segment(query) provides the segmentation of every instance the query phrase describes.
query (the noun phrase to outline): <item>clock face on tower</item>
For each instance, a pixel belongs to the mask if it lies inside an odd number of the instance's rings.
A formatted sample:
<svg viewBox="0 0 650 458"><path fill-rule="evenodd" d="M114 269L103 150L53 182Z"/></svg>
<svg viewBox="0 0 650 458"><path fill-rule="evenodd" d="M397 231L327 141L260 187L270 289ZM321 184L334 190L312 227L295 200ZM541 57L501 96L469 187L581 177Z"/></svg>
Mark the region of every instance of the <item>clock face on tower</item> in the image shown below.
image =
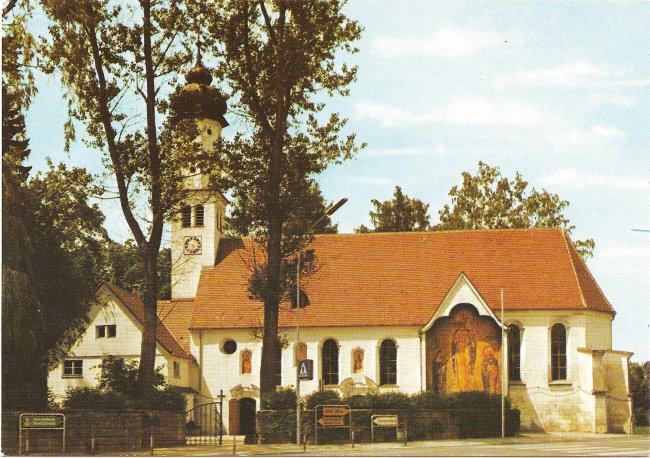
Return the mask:
<svg viewBox="0 0 650 458"><path fill-rule="evenodd" d="M184 239L184 253L187 254L193 255L197 254L201 254L202 244L201 237L197 236L186 236Z"/></svg>

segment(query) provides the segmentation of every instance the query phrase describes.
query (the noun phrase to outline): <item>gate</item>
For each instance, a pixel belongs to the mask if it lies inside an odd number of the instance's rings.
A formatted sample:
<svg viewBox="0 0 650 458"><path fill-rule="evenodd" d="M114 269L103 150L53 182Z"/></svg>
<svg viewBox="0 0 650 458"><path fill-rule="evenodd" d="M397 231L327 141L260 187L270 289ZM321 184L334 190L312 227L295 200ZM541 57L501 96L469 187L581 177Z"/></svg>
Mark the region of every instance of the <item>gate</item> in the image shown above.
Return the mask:
<svg viewBox="0 0 650 458"><path fill-rule="evenodd" d="M185 424L186 445L204 444L209 445L222 445L223 431L223 419L222 415L223 399L221 396L220 401L199 405L186 412Z"/></svg>

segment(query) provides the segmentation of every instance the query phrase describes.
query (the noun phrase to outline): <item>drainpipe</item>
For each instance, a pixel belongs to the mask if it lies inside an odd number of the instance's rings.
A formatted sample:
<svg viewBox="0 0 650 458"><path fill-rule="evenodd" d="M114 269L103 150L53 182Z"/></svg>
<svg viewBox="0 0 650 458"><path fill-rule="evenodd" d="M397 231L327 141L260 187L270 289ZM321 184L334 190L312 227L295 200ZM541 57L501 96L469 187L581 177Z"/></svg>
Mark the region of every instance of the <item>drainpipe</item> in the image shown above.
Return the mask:
<svg viewBox="0 0 650 458"><path fill-rule="evenodd" d="M202 330L199 330L199 378L198 382L199 394L202 394L202 389L203 367L203 349Z"/></svg>
<svg viewBox="0 0 650 458"><path fill-rule="evenodd" d="M426 359L425 346L423 342L425 334L420 330L418 330L420 345L420 369L421 387L421 391L425 391L426 387L425 381L426 379Z"/></svg>

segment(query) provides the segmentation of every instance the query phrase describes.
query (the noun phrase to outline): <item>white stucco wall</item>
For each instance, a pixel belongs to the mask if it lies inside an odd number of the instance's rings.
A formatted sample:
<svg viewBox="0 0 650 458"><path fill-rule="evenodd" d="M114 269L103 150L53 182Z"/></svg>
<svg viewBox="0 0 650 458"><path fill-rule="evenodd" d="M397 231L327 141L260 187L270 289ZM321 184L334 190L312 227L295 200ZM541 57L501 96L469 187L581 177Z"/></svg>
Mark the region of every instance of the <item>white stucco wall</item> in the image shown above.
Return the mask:
<svg viewBox="0 0 650 458"><path fill-rule="evenodd" d="M579 349L586 348L593 350L611 350L611 315L592 311L577 312L573 311L511 311L506 314L505 320L507 324L518 324L521 330L521 383L511 383L510 390L513 406L521 410L522 429L539 429L561 431L582 431L597 432L597 418L603 415L596 410L604 408L604 404L600 406L593 392L599 388L594 385L594 371L600 371L595 367L594 356L590 353L579 352ZM565 324L567 331L567 378L563 381L552 381L550 369L550 328L555 323ZM620 373L607 376L613 385L620 385L623 375Z"/></svg>
<svg viewBox="0 0 650 458"><path fill-rule="evenodd" d="M364 370L362 374L378 383L379 377L379 346L384 339L391 338L397 343L397 386L379 387L380 391L396 390L409 393L419 392L421 387L420 354L420 339L417 328L387 327L349 328L341 327L330 328L301 328L300 333L301 341L307 343L307 358L314 360L314 380L301 382L301 396L306 395L318 389L321 376L321 346L329 338L335 339L339 346L339 383L353 374L352 352L358 348L364 349ZM233 396L239 396L231 391L240 384L243 388L259 387L262 343L260 339L253 336L251 331L238 329L192 332L191 352L198 357L202 353L203 365L200 395L200 403L206 403L216 399L222 389L226 396L224 406L224 419L228 418L228 402ZM295 329L285 329L280 332L289 342L289 346L282 350L282 387L296 387L296 368L294 364L294 345L296 341ZM240 355L243 350L250 350L252 354L252 374L241 374ZM233 339L237 344L237 351L229 356L222 351L222 344L227 339ZM257 402L259 407L259 393L254 393Z"/></svg>
<svg viewBox="0 0 650 458"><path fill-rule="evenodd" d="M612 429L612 425L624 423L625 407L621 401L604 401L594 394L598 389L594 377L605 379L609 399L614 396L626 399L627 368L622 364L620 355L606 358L606 362L595 361L592 353L578 350L588 348L608 354L605 350L611 350L611 315L589 311L580 312L540 310L536 311L508 311L505 316L506 324L517 324L521 330L521 381L511 383L509 392L514 407L521 409L522 429L542 429L550 431L578 431L601 432ZM339 382L352 375L352 351L358 348L364 349L364 374L375 381L379 380L378 349L382 339L391 338L396 341L398 350L397 370L398 374L397 387L379 388L385 391L392 389L414 394L422 389L425 360L417 328L370 327L366 328L330 327L328 328L301 328L301 341L308 343L308 359L314 359L314 380L300 383L303 396L318 389L321 370L320 350L324 341L331 337L339 343ZM203 330L202 335L202 346L197 332L192 333L192 353L198 355L203 348L202 394L204 401L215 398L223 388L227 400L235 395L231 390L241 384L246 390L245 397L258 397L253 388L258 387L261 352L261 341L245 330ZM559 381L551 381L550 330L554 323L563 323L567 330L567 379ZM281 331L291 344L282 352L283 386L295 386L294 345L296 340L294 328ZM451 292L449 309L439 309L438 314L447 314L457 302L479 304L465 285L459 284L457 290ZM245 349L252 351L252 374L240 374L240 352ZM220 347L225 339L234 339L239 347L233 355L226 355ZM224 410L224 418L228 418L227 401Z"/></svg>
<svg viewBox="0 0 650 458"><path fill-rule="evenodd" d="M109 355L113 355L129 360L139 360L141 340L141 325L130 313L126 312L110 294L102 294L89 314L90 320L86 330L68 352L66 359L77 359L83 361L83 375L79 377L63 377L63 360L48 373L48 386L56 400L62 400L68 388L87 387L97 386L97 378L100 372L99 366L104 358ZM196 364L186 358L175 358L158 345L155 363L156 367L161 366L169 384L184 387L191 387L192 371L197 372ZM96 336L96 327L100 325L116 325L116 336L100 338ZM180 379L173 376L173 360L180 363Z"/></svg>

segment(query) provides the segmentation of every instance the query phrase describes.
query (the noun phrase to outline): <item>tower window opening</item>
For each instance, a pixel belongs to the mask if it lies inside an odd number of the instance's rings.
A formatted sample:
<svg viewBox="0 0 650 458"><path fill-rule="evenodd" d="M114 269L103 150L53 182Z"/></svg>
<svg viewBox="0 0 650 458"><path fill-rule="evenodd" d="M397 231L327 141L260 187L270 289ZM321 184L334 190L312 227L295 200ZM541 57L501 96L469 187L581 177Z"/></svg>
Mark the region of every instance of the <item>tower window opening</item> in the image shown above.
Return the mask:
<svg viewBox="0 0 650 458"><path fill-rule="evenodd" d="M199 227L203 227L204 225L204 207L203 205L199 205L195 207L195 226Z"/></svg>
<svg viewBox="0 0 650 458"><path fill-rule="evenodd" d="M182 227L191 227L192 219L192 214L191 207L189 206L184 206L181 211L181 215Z"/></svg>

